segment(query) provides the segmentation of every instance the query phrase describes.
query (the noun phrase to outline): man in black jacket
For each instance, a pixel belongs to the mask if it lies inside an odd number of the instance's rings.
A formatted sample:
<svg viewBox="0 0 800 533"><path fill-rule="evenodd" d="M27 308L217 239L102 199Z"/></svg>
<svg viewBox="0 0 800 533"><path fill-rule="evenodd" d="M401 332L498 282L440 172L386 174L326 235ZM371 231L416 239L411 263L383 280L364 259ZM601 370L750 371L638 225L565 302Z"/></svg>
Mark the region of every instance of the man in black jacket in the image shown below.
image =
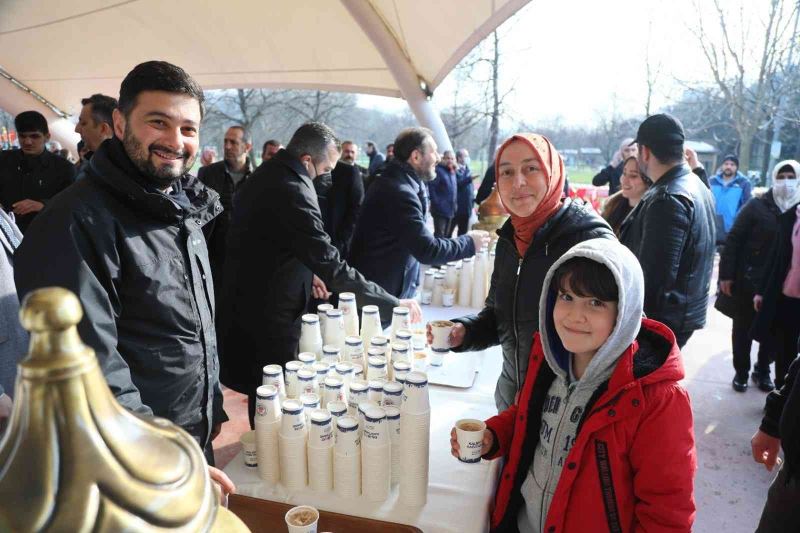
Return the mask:
<svg viewBox="0 0 800 533"><path fill-rule="evenodd" d="M249 132L243 126L235 125L227 129L224 138L224 160L200 168L197 177L205 185L218 193L223 207L223 212L204 228L214 284L216 301L220 302L222 298L221 294L226 248L226 240L232 216L234 195L246 181L252 171L249 155L252 148L252 139Z"/></svg>
<svg viewBox="0 0 800 533"><path fill-rule="evenodd" d="M255 171L239 192L228 238L220 334L223 339L223 383L240 392L248 394L251 425L255 410L255 390L261 383L263 365L284 364L296 356L300 332L300 319L311 295L312 273L317 275L329 290L336 293L354 292L359 307L370 304L378 305L382 316L391 316L393 307L401 304L411 309L412 322L419 321L420 308L414 300L399 300L365 278L344 262L325 231L313 181L332 170L339 158L340 143L331 129L320 123L308 123L298 129L287 146Z"/></svg>
<svg viewBox="0 0 800 533"><path fill-rule="evenodd" d="M70 162L46 150L46 144L50 138L48 125L44 116L35 111L25 111L15 117L15 127L19 135L21 150L0 151L0 207L10 213L14 213L18 227L24 234L30 224L51 198L73 183L75 179L75 168Z"/></svg>
<svg viewBox="0 0 800 533"><path fill-rule="evenodd" d="M355 227L360 211L364 196L364 186L361 174L355 166L340 159L331 173L330 187L323 191L317 186L320 208L323 218L325 230L342 258L348 258ZM318 180L315 180L316 188Z"/></svg>
<svg viewBox="0 0 800 533"><path fill-rule="evenodd" d="M395 142L395 159L385 165L375 178L366 195L353 240L351 255L351 263L369 279L376 282L388 292L400 298L414 297L418 283L420 264L442 264L474 255L488 236L486 231L474 231L456 238L435 237L426 226L426 215L429 203L424 182L433 180L436 176L435 167L438 160L437 147L430 131L424 128L409 128L400 132Z"/></svg>
<svg viewBox="0 0 800 533"><path fill-rule="evenodd" d="M15 277L20 298L38 288L59 285L77 293L85 312L78 329L85 343L94 349L108 384L120 404L133 412L167 418L191 434L205 452L207 460L213 465L212 442L226 419L218 376L217 342L213 318L214 303L209 261L201 228L222 211L218 196L188 173L200 147L198 133L203 111L203 93L199 85L181 68L158 60L137 65L121 83L119 108L113 112L115 137L104 142L93 156L83 178L51 202L34 223L17 251Z"/></svg>
<svg viewBox="0 0 800 533"><path fill-rule="evenodd" d="M679 346L683 347L695 330L705 325L708 296L713 265L715 241L714 205L711 193L684 162L684 131L680 122L669 114L658 114L648 118L640 125L637 135L640 171L655 182L621 226L620 239L638 258L643 268L645 285L644 309L648 317L666 323L675 333Z"/></svg>
<svg viewBox="0 0 800 533"><path fill-rule="evenodd" d="M786 533L800 531L800 515L797 511L800 506L800 481L798 468L800 464L800 387L797 383L800 372L800 356L790 364L784 385L767 396L764 416L759 429L751 440L752 455L755 461L763 464L771 472L778 461L778 452L783 448L785 460L770 488L758 528L756 533Z"/></svg>

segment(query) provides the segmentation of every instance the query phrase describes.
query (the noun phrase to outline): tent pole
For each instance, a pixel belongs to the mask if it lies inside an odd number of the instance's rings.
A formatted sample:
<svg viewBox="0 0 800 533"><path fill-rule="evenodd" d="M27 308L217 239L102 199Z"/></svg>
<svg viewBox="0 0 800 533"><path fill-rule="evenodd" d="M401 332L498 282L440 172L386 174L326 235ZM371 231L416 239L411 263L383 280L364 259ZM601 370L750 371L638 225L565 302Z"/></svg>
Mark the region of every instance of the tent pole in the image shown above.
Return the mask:
<svg viewBox="0 0 800 533"><path fill-rule="evenodd" d="M400 89L403 96L420 124L432 130L439 151L452 150L452 146L445 127L440 115L429 98L431 93L427 91L427 82L418 74L395 37L374 8L369 0L341 0L341 2L377 49L389 68Z"/></svg>

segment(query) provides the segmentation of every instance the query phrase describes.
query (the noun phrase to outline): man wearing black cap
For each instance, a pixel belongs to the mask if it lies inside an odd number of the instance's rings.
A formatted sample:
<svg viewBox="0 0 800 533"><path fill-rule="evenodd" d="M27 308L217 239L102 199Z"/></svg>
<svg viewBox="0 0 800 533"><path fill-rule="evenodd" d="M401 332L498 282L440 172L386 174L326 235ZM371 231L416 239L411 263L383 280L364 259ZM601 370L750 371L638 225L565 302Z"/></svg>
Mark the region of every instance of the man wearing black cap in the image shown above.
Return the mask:
<svg viewBox="0 0 800 533"><path fill-rule="evenodd" d="M18 227L24 233L33 219L44 207L48 200L74 182L75 178L75 168L69 161L44 149L50 138L48 125L44 116L35 111L25 111L15 117L15 125L18 135L21 149L0 152L0 207L6 211L15 215Z"/></svg>
<svg viewBox="0 0 800 533"><path fill-rule="evenodd" d="M666 323L675 333L679 346L683 346L695 330L705 325L707 303L713 264L715 240L714 205L711 193L684 162L684 131L680 121L668 114L650 116L640 125L635 142L638 143L638 158L641 172L652 179L654 184L622 225L620 239L639 259L644 273L645 287L644 309L648 317Z"/></svg>

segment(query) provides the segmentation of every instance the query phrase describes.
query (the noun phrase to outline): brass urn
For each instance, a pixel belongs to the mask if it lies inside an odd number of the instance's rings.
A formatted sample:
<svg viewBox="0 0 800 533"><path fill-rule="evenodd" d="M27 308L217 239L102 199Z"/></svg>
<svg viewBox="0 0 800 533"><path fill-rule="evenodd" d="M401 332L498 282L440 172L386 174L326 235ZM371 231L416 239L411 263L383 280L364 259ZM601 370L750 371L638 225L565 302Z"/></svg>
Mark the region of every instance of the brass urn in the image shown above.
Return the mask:
<svg viewBox="0 0 800 533"><path fill-rule="evenodd" d="M129 532L237 532L248 530L232 513L220 506L218 490L209 476L203 453L193 439L179 427L164 419L139 417L122 408L114 398L100 369L93 350L82 343L76 327L82 317L82 307L74 294L62 288L45 288L33 292L24 300L20 315L23 326L31 333L30 352L18 368L13 412L6 432L0 444L0 531Z"/></svg>
<svg viewBox="0 0 800 533"><path fill-rule="evenodd" d="M478 212L478 222L473 225L473 229L488 231L492 239L496 240L498 237L495 232L504 224L509 217L509 214L502 203L495 183L489 196L479 205Z"/></svg>

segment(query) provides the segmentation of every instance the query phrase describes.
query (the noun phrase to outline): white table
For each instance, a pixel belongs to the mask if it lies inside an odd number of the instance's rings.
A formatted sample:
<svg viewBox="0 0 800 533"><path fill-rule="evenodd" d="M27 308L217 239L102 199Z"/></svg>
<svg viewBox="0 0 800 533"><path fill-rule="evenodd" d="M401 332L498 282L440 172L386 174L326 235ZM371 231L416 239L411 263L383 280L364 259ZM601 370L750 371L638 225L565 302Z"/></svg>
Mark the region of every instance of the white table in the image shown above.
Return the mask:
<svg viewBox="0 0 800 533"><path fill-rule="evenodd" d="M462 418L485 419L497 413L494 401L494 387L501 372L502 356L499 346L479 353L478 376L470 389L461 389L432 385L430 389L432 412L428 502L424 507L414 508L405 506L398 501L398 487L394 485L386 502L372 503L361 497L352 499L339 498L334 492L319 493L307 488L301 491L289 492L281 485L271 486L261 480L256 469L246 467L241 455L230 462L225 471L236 484L238 493L258 498L297 505L306 504L324 510L416 526L425 532L459 533L488 531L489 509L495 489L500 466L500 461L483 461L477 464L463 464L450 455L449 434L456 420ZM460 317L475 310L457 307L438 308L423 306L424 321Z"/></svg>

